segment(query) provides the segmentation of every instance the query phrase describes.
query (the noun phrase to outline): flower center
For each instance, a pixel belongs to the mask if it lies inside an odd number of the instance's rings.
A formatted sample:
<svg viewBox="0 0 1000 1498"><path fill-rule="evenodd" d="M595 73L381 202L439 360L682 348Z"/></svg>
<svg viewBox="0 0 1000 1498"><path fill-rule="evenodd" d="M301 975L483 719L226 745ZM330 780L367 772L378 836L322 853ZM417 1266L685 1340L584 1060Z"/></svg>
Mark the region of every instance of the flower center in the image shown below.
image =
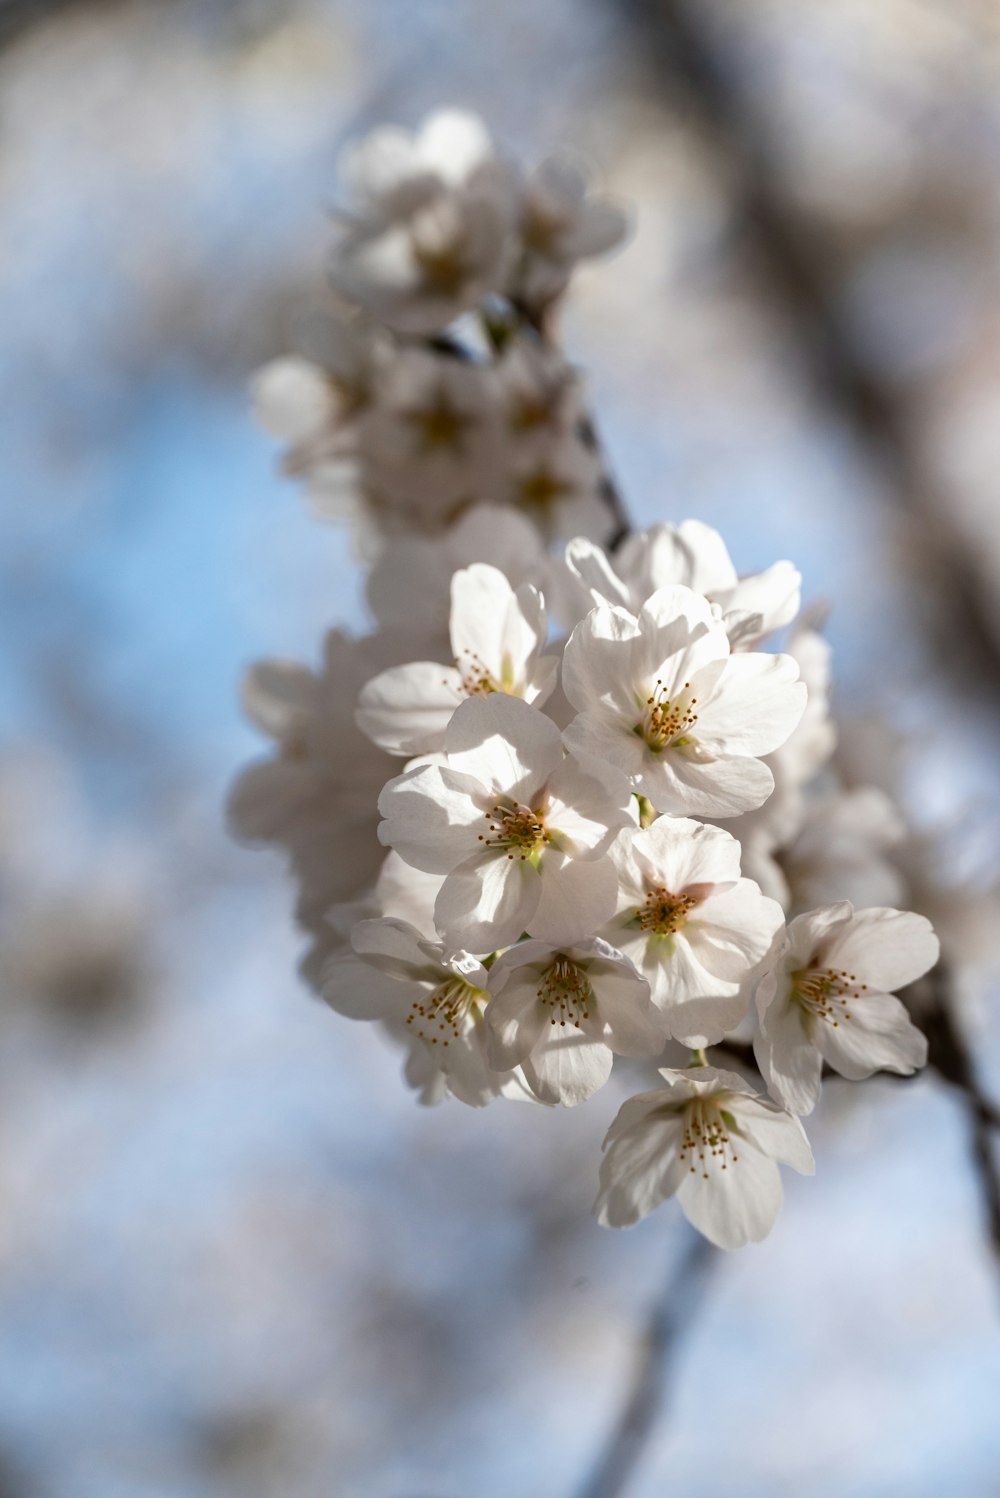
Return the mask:
<svg viewBox="0 0 1000 1498"><path fill-rule="evenodd" d="M447 1048L451 1039L457 1039L470 1022L478 1018L488 997L485 992L456 976L448 979L427 995L416 999L412 1005L406 1023L413 1026L414 1032L429 1045L441 1044Z"/></svg>
<svg viewBox="0 0 1000 1498"><path fill-rule="evenodd" d="M714 1101L697 1100L685 1109L685 1128L679 1155L681 1162L689 1164L689 1172L697 1174L699 1168L705 1180L714 1169L726 1170L729 1164L739 1162L729 1134L734 1127L732 1117Z"/></svg>
<svg viewBox="0 0 1000 1498"><path fill-rule="evenodd" d="M808 968L793 973L792 999L806 1011L836 1027L843 1021L848 1021L852 1018L849 1007L850 1001L858 999L867 991L867 983L858 984L857 976L844 971L825 968Z"/></svg>
<svg viewBox="0 0 1000 1498"><path fill-rule="evenodd" d="M476 652L464 647L455 662L456 667L460 675L463 689L467 696L488 696L502 689Z"/></svg>
<svg viewBox="0 0 1000 1498"><path fill-rule="evenodd" d="M547 511L555 501L569 494L572 486L556 474L547 465L543 464L537 468L519 477L516 482L516 502L529 511Z"/></svg>
<svg viewBox="0 0 1000 1498"><path fill-rule="evenodd" d="M483 814L489 824L489 835L480 833L478 839L487 847L507 850L507 859L526 861L539 851L550 840L541 815L530 808L511 802L496 804Z"/></svg>
<svg viewBox="0 0 1000 1498"><path fill-rule="evenodd" d="M468 273L464 251L465 247L462 236L453 232L449 235L442 233L441 225L430 217L424 224L418 219L413 228L411 239L411 251L426 292L446 297L456 297L463 289Z"/></svg>
<svg viewBox="0 0 1000 1498"><path fill-rule="evenodd" d="M694 710L698 699L691 695L691 683L686 681L672 699L662 681L658 678L652 692L646 699L643 719L634 727L634 732L643 739L654 753L660 753L666 748L677 745L684 746L688 741L688 736L699 716Z"/></svg>
<svg viewBox="0 0 1000 1498"><path fill-rule="evenodd" d="M448 449L459 454L464 446L466 430L475 424L474 418L463 412L452 403L444 389L439 389L426 404L403 412L402 417L413 429L424 453L440 449Z"/></svg>
<svg viewBox="0 0 1000 1498"><path fill-rule="evenodd" d="M564 1026L568 1023L573 1024L579 1029L582 1021L590 1020L595 998L593 989L585 972L572 961L564 956L560 956L543 972L537 994L540 1002L551 1009L550 1024Z"/></svg>
<svg viewBox="0 0 1000 1498"><path fill-rule="evenodd" d="M644 905L637 910L638 923L643 931L660 936L673 935L683 927L691 911L698 903L697 899L687 894L673 894L661 886L647 893Z"/></svg>

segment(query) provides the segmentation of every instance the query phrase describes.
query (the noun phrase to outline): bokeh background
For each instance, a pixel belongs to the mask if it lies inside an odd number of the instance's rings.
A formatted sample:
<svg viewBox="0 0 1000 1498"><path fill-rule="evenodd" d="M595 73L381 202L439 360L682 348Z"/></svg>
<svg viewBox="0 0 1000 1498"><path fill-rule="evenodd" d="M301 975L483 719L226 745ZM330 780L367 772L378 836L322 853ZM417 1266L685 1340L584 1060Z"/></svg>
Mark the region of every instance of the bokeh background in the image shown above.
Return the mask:
<svg viewBox="0 0 1000 1498"><path fill-rule="evenodd" d="M959 1014L986 1088L1000 1092L1000 778L1000 13L991 0L277 0L161 0L47 4L0 4L0 1375L0 1495L14 1498L606 1498L601 1457L656 1329L672 1332L656 1371L665 1396L626 1493L838 1498L1000 1495L1000 1262L991 1246L984 1160L972 1167L967 1108L940 1077L828 1088L813 1127L816 1180L787 1179L787 1205L771 1241L684 1275L684 1222L668 1207L626 1235L602 1232L589 1218L599 1142L623 1092L609 1087L578 1113L419 1108L398 1081L398 1055L312 1000L297 980L290 888L278 858L233 846L221 815L229 779L260 747L237 710L238 675L258 655L314 657L325 626L363 627L359 569L345 534L312 518L249 416L246 381L319 297L338 149L348 137L386 118L410 125L442 102L474 107L525 161L569 145L636 206L636 234L620 258L581 273L563 324L567 350L589 370L602 436L635 519L699 517L722 528L743 571L792 557L834 643L844 771L897 793L916 831L905 853L920 903L949 940Z"/></svg>

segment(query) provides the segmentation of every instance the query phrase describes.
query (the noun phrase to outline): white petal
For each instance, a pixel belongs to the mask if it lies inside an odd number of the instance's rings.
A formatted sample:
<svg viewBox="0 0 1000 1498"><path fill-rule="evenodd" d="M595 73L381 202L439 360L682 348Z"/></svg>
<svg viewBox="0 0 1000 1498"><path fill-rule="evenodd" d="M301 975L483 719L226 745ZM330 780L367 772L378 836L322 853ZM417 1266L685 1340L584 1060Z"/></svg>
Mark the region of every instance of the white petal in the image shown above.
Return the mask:
<svg viewBox="0 0 1000 1498"><path fill-rule="evenodd" d="M638 620L623 608L599 604L574 629L565 647L563 659L563 688L571 704L581 712L591 709L603 698L612 702L627 701L627 683L639 674L633 666L633 655L640 649Z"/></svg>
<svg viewBox="0 0 1000 1498"><path fill-rule="evenodd" d="M435 905L435 919L444 941L477 953L490 953L515 941L530 924L539 900L541 881L531 862L508 858L503 852L478 853L451 871L443 884Z"/></svg>
<svg viewBox="0 0 1000 1498"><path fill-rule="evenodd" d="M433 982L442 980L444 976L439 965L428 956L424 945L425 939L420 932L406 921L390 917L357 921L351 932L351 943L355 952L373 966L397 978Z"/></svg>
<svg viewBox="0 0 1000 1498"><path fill-rule="evenodd" d="M632 843L633 851L655 882L648 889L660 885L678 895L691 885L735 884L740 878L740 846L737 840L722 829L682 817L663 816L659 818L648 828L634 835Z"/></svg>
<svg viewBox="0 0 1000 1498"><path fill-rule="evenodd" d="M706 762L699 762L685 756L682 751L670 749L658 757L647 755L640 775L634 777L635 788L648 798L658 811L672 814L709 816L723 818L737 815L760 806L773 791L774 780L771 770L762 761L751 758L721 758Z"/></svg>
<svg viewBox="0 0 1000 1498"><path fill-rule="evenodd" d="M413 756L443 749L448 722L465 696L459 674L455 669L431 662L416 662L388 669L369 681L361 691L355 718L358 727L374 742L391 753Z"/></svg>
<svg viewBox="0 0 1000 1498"><path fill-rule="evenodd" d="M606 1082L611 1072L613 1061L612 1052L604 1045L571 1026L562 1027L557 1025L549 1037L544 1036L523 1064L523 1071L528 1084L542 1102L570 1107L586 1100Z"/></svg>
<svg viewBox="0 0 1000 1498"><path fill-rule="evenodd" d="M606 1152L600 1167L600 1191L594 1206L595 1215L603 1225L613 1227L629 1226L648 1214L677 1190L686 1173L678 1154L684 1130L683 1114L661 1111L671 1095L661 1091L626 1103L609 1131Z"/></svg>
<svg viewBox="0 0 1000 1498"><path fill-rule="evenodd" d="M693 911L684 928L686 936L700 964L710 972L727 981L745 983L767 956L777 935L784 927L784 915L778 903L762 895L753 881L741 878L734 888L712 896Z"/></svg>
<svg viewBox="0 0 1000 1498"><path fill-rule="evenodd" d="M698 737L701 742L717 753L755 756L770 753L785 742L802 718L807 702L806 686L799 680L799 667L791 656L756 653L732 654L710 701L699 703Z"/></svg>
<svg viewBox="0 0 1000 1498"><path fill-rule="evenodd" d="M779 1212L783 1195L779 1171L775 1162L746 1141L734 1140L736 1159L728 1159L725 1173L713 1160L706 1170L696 1158L678 1187L678 1199L689 1221L717 1247L729 1250L763 1239L771 1230Z"/></svg>
<svg viewBox="0 0 1000 1498"><path fill-rule="evenodd" d="M394 848L405 861L429 873L446 873L469 855L475 846L484 815L469 793L476 790L475 782L436 765L423 765L389 781L379 797L378 808L385 820L379 825L378 836L383 844Z"/></svg>
<svg viewBox="0 0 1000 1498"><path fill-rule="evenodd" d="M749 1012L750 998L748 991L729 995L720 994L683 999L672 1006L666 1016L672 1038L693 1048L714 1045L738 1028Z"/></svg>
<svg viewBox="0 0 1000 1498"><path fill-rule="evenodd" d="M796 1115L805 1116L813 1112L821 1092L822 1057L805 1025L803 1013L798 1005L788 1002L787 993L781 990L774 998L774 978L770 976L761 981L757 993L759 1025L754 1037L754 1053L769 1092Z"/></svg>
<svg viewBox="0 0 1000 1498"><path fill-rule="evenodd" d="M459 707L449 724L446 740L449 767L474 777L493 794L508 796L527 805L563 759L561 736L554 723L538 710L515 698L499 693L483 698L470 698Z"/></svg>
<svg viewBox="0 0 1000 1498"><path fill-rule="evenodd" d="M928 1047L927 1038L911 1021L902 1002L891 994L870 991L850 1000L849 1019L842 1014L835 1025L820 1021L816 1028L816 1043L828 1063L843 1076L851 1080L860 1080L879 1070L888 1070L908 1076L926 1063Z"/></svg>
<svg viewBox="0 0 1000 1498"><path fill-rule="evenodd" d="M735 1120L739 1134L751 1140L759 1149L778 1162L789 1166L801 1174L812 1175L816 1169L812 1151L799 1119L769 1100L758 1097L740 1097L732 1099L726 1106Z"/></svg>
<svg viewBox="0 0 1000 1498"><path fill-rule="evenodd" d="M616 768L592 757L569 755L549 778L546 797L546 822L557 846L575 858L599 856L604 853L617 832L634 822L631 795L627 780Z"/></svg>
<svg viewBox="0 0 1000 1498"><path fill-rule="evenodd" d="M823 965L841 968L854 973L873 988L893 992L918 978L936 962L939 954L939 942L928 920L918 914L878 907L854 913L853 919L823 948Z"/></svg>
<svg viewBox="0 0 1000 1498"><path fill-rule="evenodd" d="M533 942L518 943L499 958L490 971L489 985L492 996L486 1010L487 1042L491 1064L498 1069L509 1069L519 1064L541 1038L543 1033L550 1026L551 1012L538 1000L539 974L535 967L516 965L512 961L503 966L505 956L510 958L524 947L531 947L546 952L550 950L546 944Z"/></svg>

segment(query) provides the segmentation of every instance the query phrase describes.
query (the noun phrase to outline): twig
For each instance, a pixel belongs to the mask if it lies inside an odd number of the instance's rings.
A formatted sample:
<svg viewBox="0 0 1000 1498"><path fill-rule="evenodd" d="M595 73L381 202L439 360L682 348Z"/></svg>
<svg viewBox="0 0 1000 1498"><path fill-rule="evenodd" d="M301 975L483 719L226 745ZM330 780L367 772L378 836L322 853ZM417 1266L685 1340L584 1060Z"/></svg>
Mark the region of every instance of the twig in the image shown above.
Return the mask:
<svg viewBox="0 0 1000 1498"><path fill-rule="evenodd" d="M674 1361L680 1342L702 1300L711 1266L718 1253L703 1237L694 1234L679 1264L651 1308L639 1345L632 1384L611 1434L577 1498L616 1498L623 1493L662 1414Z"/></svg>

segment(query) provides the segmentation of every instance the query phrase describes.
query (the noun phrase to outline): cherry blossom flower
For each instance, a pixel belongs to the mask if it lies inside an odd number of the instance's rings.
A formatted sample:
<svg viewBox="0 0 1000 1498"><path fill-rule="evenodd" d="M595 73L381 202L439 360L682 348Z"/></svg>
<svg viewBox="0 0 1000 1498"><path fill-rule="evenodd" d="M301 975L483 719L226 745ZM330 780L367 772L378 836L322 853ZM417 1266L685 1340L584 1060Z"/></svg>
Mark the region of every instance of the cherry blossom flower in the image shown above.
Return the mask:
<svg viewBox="0 0 1000 1498"><path fill-rule="evenodd" d="M523 447L544 445L574 429L584 417L583 393L579 374L556 349L529 336L515 335L506 342L492 370L492 379L505 436L511 443Z"/></svg>
<svg viewBox="0 0 1000 1498"><path fill-rule="evenodd" d="M357 199L352 215L343 219L331 267L334 288L396 330L410 334L435 333L503 284L512 255L517 206L515 181L508 167L495 156L480 122L458 111L445 111L431 117L416 135L385 128L353 148L346 158L344 174Z"/></svg>
<svg viewBox="0 0 1000 1498"><path fill-rule="evenodd" d="M381 748L409 757L442 749L449 720L460 703L468 697L502 692L541 706L555 687L560 657L541 655L548 631L544 603L539 591L527 583L515 592L503 574L487 564L477 563L454 574L452 581L451 645L455 663L451 668L426 660L388 669L363 687L356 716L357 725Z"/></svg>
<svg viewBox="0 0 1000 1498"><path fill-rule="evenodd" d="M500 955L489 972L488 983L492 998L486 1013L489 1060L499 1070L521 1065L527 1085L541 1101L571 1106L585 1100L609 1079L613 1054L658 1055L664 1048L663 1024L650 1001L649 985L623 954L601 939L591 938L562 946L536 940L524 940Z"/></svg>
<svg viewBox="0 0 1000 1498"><path fill-rule="evenodd" d="M603 856L616 832L635 818L627 783L613 767L584 757L564 756L560 732L546 716L518 699L501 694L470 698L458 707L446 730L444 762L419 765L388 783L378 801L384 819L378 837L415 867L446 875L434 911L442 939L486 953L513 942L524 932L552 942L572 941L595 931L613 912L617 885L613 865Z"/></svg>
<svg viewBox="0 0 1000 1498"><path fill-rule="evenodd" d="M784 920L780 905L762 895L756 884L740 875L740 844L723 829L682 818L660 817L645 830L625 829L608 852L618 874L618 908L601 933L630 959L645 977L671 1037L695 1048L715 1043L737 1027L748 1012L754 982Z"/></svg>
<svg viewBox="0 0 1000 1498"><path fill-rule="evenodd" d="M612 561L599 547L579 536L567 544L564 565L562 595L568 622L575 623L597 603L616 604L635 614L660 589L680 583L714 603L734 649L752 648L761 638L790 623L800 609L801 575L789 561L778 562L764 572L739 578L720 533L704 523L689 519L677 527L663 523L625 538Z"/></svg>
<svg viewBox="0 0 1000 1498"><path fill-rule="evenodd" d="M396 645L387 635L355 640L336 630L326 636L322 665L317 673L295 662L280 660L260 662L249 671L243 688L243 706L254 724L277 743L278 755L249 765L240 775L230 793L228 812L233 831L247 842L279 845L289 853L299 884L299 916L304 919L322 919L332 904L353 897L375 877L382 859L375 834L377 822L375 801L380 787L397 766L388 755L374 748L354 725L353 709L359 687L393 655Z"/></svg>
<svg viewBox="0 0 1000 1498"><path fill-rule="evenodd" d="M848 790L837 787L807 798L802 823L795 838L779 853L779 861L787 886L787 908L797 913L845 898L857 908L895 905L905 897L906 881L887 855L902 842L906 830L899 813L884 791L868 786Z"/></svg>
<svg viewBox="0 0 1000 1498"><path fill-rule="evenodd" d="M916 980L936 962L940 946L927 919L919 915L883 907L857 911L845 901L802 914L791 922L774 968L762 978L756 993L759 1026L754 1042L756 1059L770 1091L797 1114L810 1114L819 1097L823 1061L849 1080L859 1080L882 1068L907 1075L926 1063L927 1043L894 991Z"/></svg>
<svg viewBox="0 0 1000 1498"><path fill-rule="evenodd" d="M303 477L317 510L325 516L354 518L360 507L361 462L358 422L373 400L379 373L392 363L391 345L383 333L360 318L326 317L311 332L309 343L315 347L315 357L290 356L274 360L256 373L252 388L255 415L263 428L288 444L282 466L287 473Z"/></svg>
<svg viewBox="0 0 1000 1498"><path fill-rule="evenodd" d="M808 1175L814 1172L813 1156L800 1121L779 1105L756 1094L740 1076L706 1065L683 1070L661 1070L667 1086L633 1097L622 1106L605 1139L605 1155L600 1168L600 1190L594 1210L602 1226L629 1227L674 1194L687 1219L719 1248L734 1249L765 1238L773 1227L783 1199L779 1163Z"/></svg>
<svg viewBox="0 0 1000 1498"><path fill-rule="evenodd" d="M637 617L616 606L598 605L574 630L565 648L562 679L565 693L579 713L566 732L566 743L575 752L601 756L627 773L633 788L661 812L729 817L761 804L773 788L773 775L760 758L784 742L802 716L807 696L795 662L788 656L745 652L731 654L728 638L704 597L681 585L653 593Z"/></svg>
<svg viewBox="0 0 1000 1498"><path fill-rule="evenodd" d="M547 445L523 444L512 448L509 455L511 466L499 490L501 501L526 513L547 540L560 540L579 531L598 540L606 540L615 524L604 493L605 474L600 456L575 430L554 436Z"/></svg>
<svg viewBox="0 0 1000 1498"><path fill-rule="evenodd" d="M560 156L544 160L528 177L521 188L519 230L521 254L508 289L513 299L538 315L564 291L574 267L581 260L606 254L620 244L628 231L628 216L623 206L609 197L591 193L585 173L577 163Z"/></svg>
<svg viewBox="0 0 1000 1498"><path fill-rule="evenodd" d="M493 393L486 371L478 365L423 348L401 348L376 386L373 400L358 422L357 443L367 501L383 530L439 530L473 501L494 499L495 474L502 459Z"/></svg>
<svg viewBox="0 0 1000 1498"><path fill-rule="evenodd" d="M486 987L488 973L479 959L464 951L451 952L406 921L393 917L357 921L352 932L353 953L334 957L324 968L321 992L333 1009L354 1019L381 1020L405 1032L410 1043L430 1051L433 1068L441 1074L447 1091L470 1106L483 1106L500 1095L508 1082L515 1093L524 1094L524 1081L494 1072L487 1059L484 1013L489 997Z"/></svg>

